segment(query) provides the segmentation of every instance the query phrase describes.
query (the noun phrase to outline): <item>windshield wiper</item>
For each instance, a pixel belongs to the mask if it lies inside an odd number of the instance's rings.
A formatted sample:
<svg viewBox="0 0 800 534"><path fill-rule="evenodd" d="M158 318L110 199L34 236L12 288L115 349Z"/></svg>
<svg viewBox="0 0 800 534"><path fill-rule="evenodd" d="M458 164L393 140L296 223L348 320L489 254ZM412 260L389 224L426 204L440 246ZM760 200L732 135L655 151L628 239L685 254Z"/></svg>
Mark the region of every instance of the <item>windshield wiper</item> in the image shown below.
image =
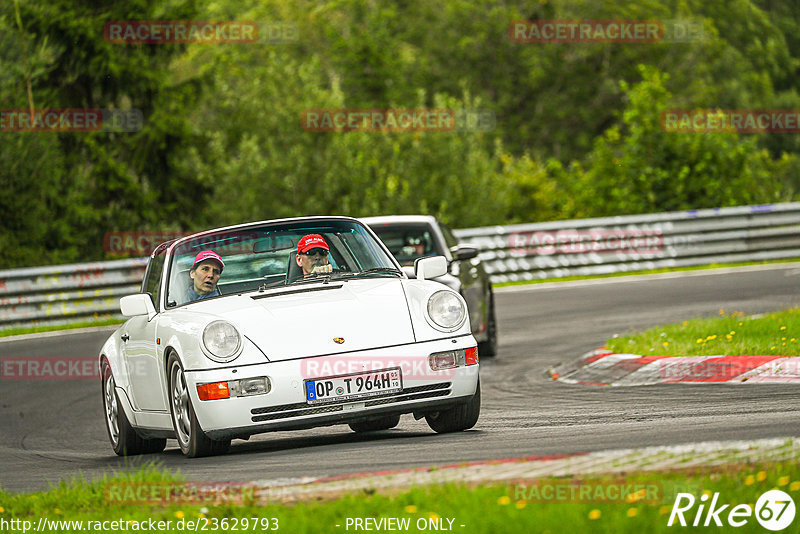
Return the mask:
<svg viewBox="0 0 800 534"><path fill-rule="evenodd" d="M380 275L387 274L402 277L403 273L402 271L393 267L376 267L357 272L341 273L333 273L337 279L338 277L346 278L356 278L365 275Z"/></svg>
<svg viewBox="0 0 800 534"><path fill-rule="evenodd" d="M281 285L286 285L286 279L281 279L283 280L279 280L268 283L261 284L257 289L258 291L262 291L271 288L277 287Z"/></svg>

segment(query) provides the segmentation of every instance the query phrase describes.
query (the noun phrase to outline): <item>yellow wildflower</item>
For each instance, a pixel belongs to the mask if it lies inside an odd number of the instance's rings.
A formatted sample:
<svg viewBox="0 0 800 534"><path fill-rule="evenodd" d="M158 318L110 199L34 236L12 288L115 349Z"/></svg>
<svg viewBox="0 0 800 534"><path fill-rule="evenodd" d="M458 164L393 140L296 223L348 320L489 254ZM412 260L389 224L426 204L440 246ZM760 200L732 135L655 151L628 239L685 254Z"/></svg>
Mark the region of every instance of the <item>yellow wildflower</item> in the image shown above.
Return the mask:
<svg viewBox="0 0 800 534"><path fill-rule="evenodd" d="M507 496L501 496L497 501L498 504L503 506L507 505L511 502L509 497Z"/></svg>
<svg viewBox="0 0 800 534"><path fill-rule="evenodd" d="M752 475L748 475L745 479L744 484L748 486L753 484L755 481L754 477Z"/></svg>
<svg viewBox="0 0 800 534"><path fill-rule="evenodd" d="M756 476L756 479L760 482L764 481L766 478L766 472L764 471L759 471Z"/></svg>
<svg viewBox="0 0 800 534"><path fill-rule="evenodd" d="M417 512L417 507L414 505L409 505L404 508L404 509L406 513L408 513L412 514Z"/></svg>
<svg viewBox="0 0 800 534"><path fill-rule="evenodd" d="M788 476L781 476L778 480L778 485L780 486L784 486L788 484L790 480L790 477Z"/></svg>
<svg viewBox="0 0 800 534"><path fill-rule="evenodd" d="M601 514L600 510L594 509L590 511L588 515L589 519L594 520L600 518Z"/></svg>
<svg viewBox="0 0 800 534"><path fill-rule="evenodd" d="M526 501L524 500L520 500L515 503L515 506L517 509L521 509L525 508L526 504Z"/></svg>
<svg viewBox="0 0 800 534"><path fill-rule="evenodd" d="M629 508L627 512L627 516L630 517L635 517L637 514L637 509L635 508Z"/></svg>
<svg viewBox="0 0 800 534"><path fill-rule="evenodd" d="M176 511L174 514L176 518L180 519L184 518L185 515L183 511Z"/></svg>

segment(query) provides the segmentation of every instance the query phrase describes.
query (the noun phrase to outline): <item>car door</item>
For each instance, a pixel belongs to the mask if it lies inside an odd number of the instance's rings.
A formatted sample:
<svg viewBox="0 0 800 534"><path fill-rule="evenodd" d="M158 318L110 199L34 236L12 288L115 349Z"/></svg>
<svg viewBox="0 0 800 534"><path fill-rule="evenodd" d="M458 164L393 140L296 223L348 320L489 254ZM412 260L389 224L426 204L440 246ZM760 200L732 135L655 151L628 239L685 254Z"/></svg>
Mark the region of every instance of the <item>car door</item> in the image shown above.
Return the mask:
<svg viewBox="0 0 800 534"><path fill-rule="evenodd" d="M462 295L467 302L470 318L471 327L473 334L483 333L486 313L485 293L478 266L479 260L475 258L468 260L457 260L453 254L453 262L450 269L451 274L458 277L460 281ZM459 243L451 229L445 225L440 223L440 228L448 249L453 250Z"/></svg>
<svg viewBox="0 0 800 534"><path fill-rule="evenodd" d="M160 317L160 282L164 267L167 247L159 247L152 255L142 285L142 292L151 294L157 313L151 320L145 315L131 318L127 323L123 335L123 352L130 379L130 393L135 409L145 411L166 411L168 406L165 394L163 371L160 362L159 347L156 342L157 336L157 327Z"/></svg>

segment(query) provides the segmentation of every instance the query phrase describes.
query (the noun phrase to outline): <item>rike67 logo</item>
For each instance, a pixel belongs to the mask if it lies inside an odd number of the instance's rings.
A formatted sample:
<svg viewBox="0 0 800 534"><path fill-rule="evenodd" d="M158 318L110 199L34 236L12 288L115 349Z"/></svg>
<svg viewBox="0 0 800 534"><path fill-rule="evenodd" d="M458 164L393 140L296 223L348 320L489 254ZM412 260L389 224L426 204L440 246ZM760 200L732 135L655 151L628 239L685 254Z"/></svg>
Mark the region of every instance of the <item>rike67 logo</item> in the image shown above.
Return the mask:
<svg viewBox="0 0 800 534"><path fill-rule="evenodd" d="M688 526L687 517L693 527L701 526L708 527L713 525L722 527L725 520L729 526L740 527L748 523L753 515L761 526L772 531L779 531L788 527L794 520L796 511L795 504L792 498L786 493L776 489L772 489L762 494L758 499L754 508L749 504L739 504L727 510L732 505L728 504L718 506L719 492L714 493L705 513L706 504L710 496L705 492L698 500L691 493L678 493L669 516L668 527L677 524L681 526ZM693 510L697 503L697 509Z"/></svg>

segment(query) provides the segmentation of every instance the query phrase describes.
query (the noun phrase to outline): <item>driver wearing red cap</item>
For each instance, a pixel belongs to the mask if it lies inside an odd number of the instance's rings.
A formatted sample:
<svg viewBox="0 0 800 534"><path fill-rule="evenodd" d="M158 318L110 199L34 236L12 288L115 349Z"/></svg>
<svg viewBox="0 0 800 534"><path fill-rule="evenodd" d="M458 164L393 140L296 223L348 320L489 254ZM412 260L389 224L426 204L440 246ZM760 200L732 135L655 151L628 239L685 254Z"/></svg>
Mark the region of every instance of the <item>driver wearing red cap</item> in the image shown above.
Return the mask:
<svg viewBox="0 0 800 534"><path fill-rule="evenodd" d="M302 269L303 277L307 278L313 275L328 273L332 272L332 267L329 263L328 257L329 247L321 234L309 234L300 239L296 256L297 265Z"/></svg>
<svg viewBox="0 0 800 534"><path fill-rule="evenodd" d="M216 253L210 250L206 250L198 253L194 261L189 274L193 284L188 289L186 295L186 302L191 302L197 300L220 295L217 286L221 273L224 268L224 264L222 258Z"/></svg>

